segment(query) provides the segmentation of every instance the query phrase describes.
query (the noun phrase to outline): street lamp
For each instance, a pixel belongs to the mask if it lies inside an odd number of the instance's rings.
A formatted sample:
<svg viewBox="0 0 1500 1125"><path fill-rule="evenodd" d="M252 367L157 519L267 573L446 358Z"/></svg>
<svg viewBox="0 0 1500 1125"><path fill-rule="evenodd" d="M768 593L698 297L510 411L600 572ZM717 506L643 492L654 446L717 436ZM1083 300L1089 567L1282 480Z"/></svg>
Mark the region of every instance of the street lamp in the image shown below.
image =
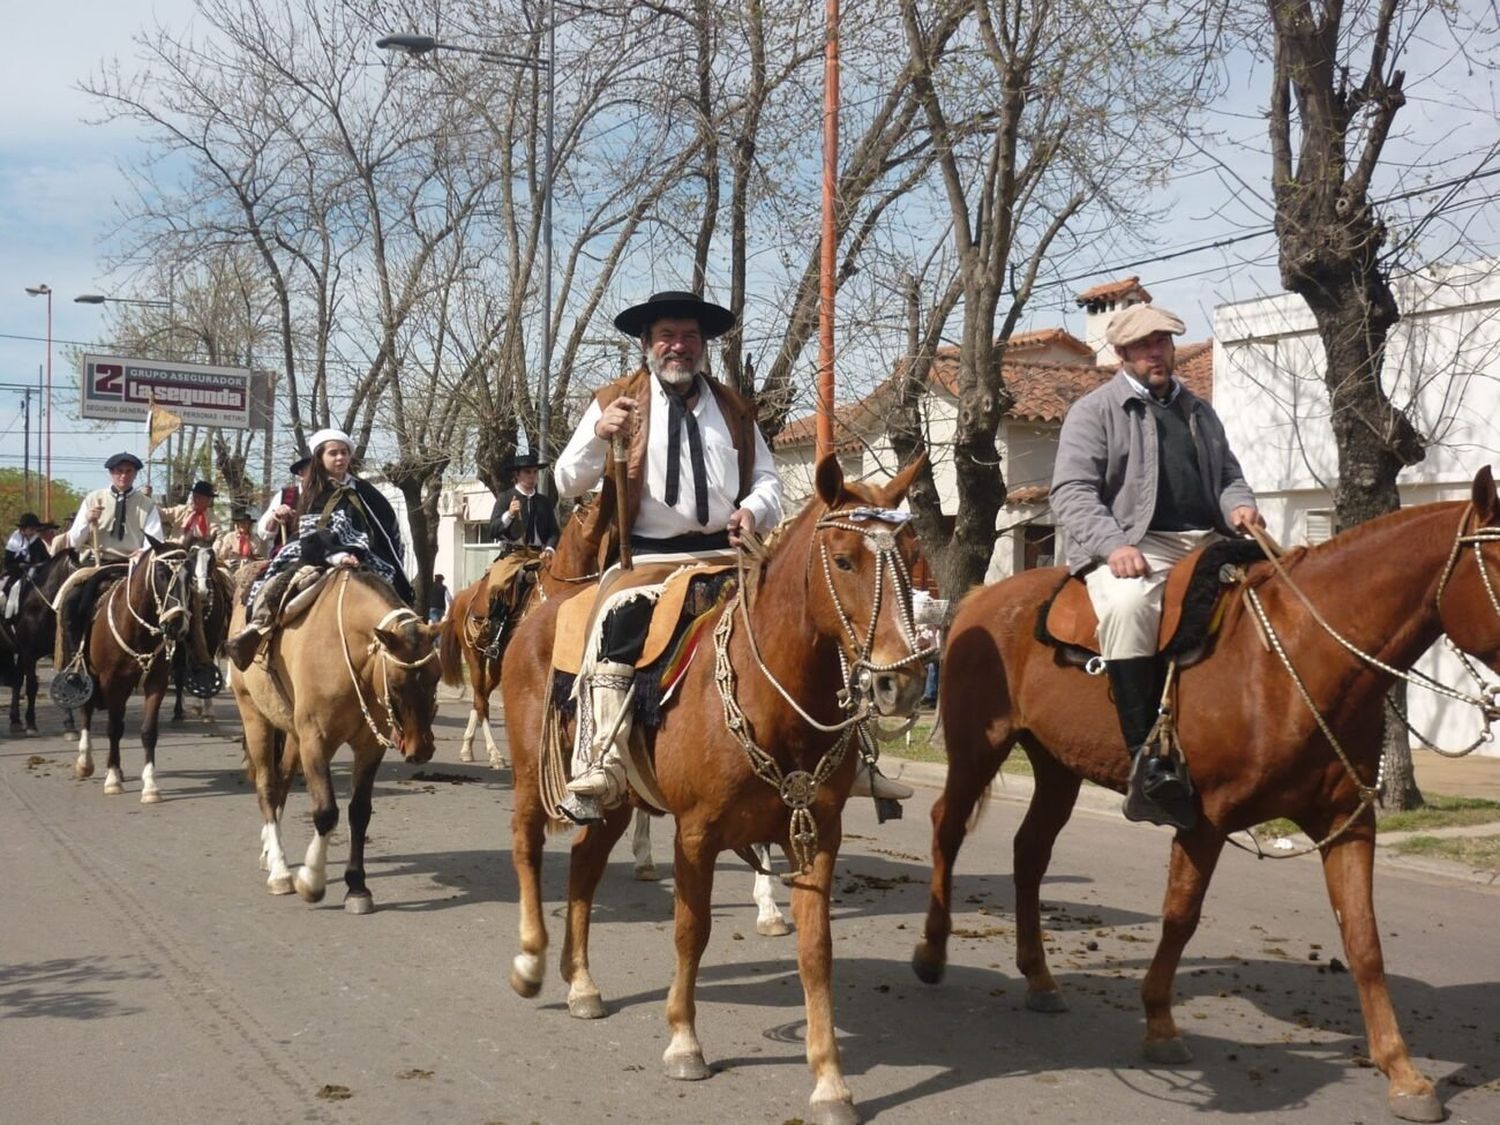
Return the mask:
<svg viewBox="0 0 1500 1125"><path fill-rule="evenodd" d="M545 57L533 59L507 53L443 42L431 36L407 33L385 35L376 41L376 48L399 51L416 58L437 50L475 55L487 61L547 71L547 84L545 106L543 207L544 309L543 361L540 376L538 420L539 443L534 443L542 461L548 461L550 425L550 370L553 348L552 318L553 256L553 149L555 106L555 37L556 17L555 0L549 0L547 11L547 53Z"/></svg>
<svg viewBox="0 0 1500 1125"><path fill-rule="evenodd" d="M75 303L97 305L108 303L125 304L166 308L170 309L173 303L169 300L153 299L121 298L98 294L84 294L74 298Z"/></svg>
<svg viewBox="0 0 1500 1125"><path fill-rule="evenodd" d="M43 519L50 521L52 513L52 480L51 447L53 405L52 392L52 288L45 283L25 288L29 296L45 296L47 309L46 320L46 351L45 452L45 491L43 501Z"/></svg>

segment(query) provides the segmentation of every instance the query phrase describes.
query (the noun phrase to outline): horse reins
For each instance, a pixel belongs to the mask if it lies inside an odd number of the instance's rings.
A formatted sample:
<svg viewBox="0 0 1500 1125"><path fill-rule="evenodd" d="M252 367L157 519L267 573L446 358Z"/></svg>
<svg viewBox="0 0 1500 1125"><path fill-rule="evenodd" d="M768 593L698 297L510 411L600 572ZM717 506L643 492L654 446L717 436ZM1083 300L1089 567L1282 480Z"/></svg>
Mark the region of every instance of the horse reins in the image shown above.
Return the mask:
<svg viewBox="0 0 1500 1125"><path fill-rule="evenodd" d="M390 721L390 729L394 733L396 726L396 713L390 694L390 663L407 670L422 668L438 655L435 648L416 661L406 661L394 655L379 636L379 631L394 623L410 620L421 622L421 618L409 607L399 606L386 613L372 629L372 639L366 650L367 655L377 655L380 660L382 702ZM344 622L344 599L351 576L345 572L342 577L337 604L337 616L343 653L355 695L368 728L384 749L396 749L396 742L386 737L375 724L360 684L359 677L354 667Z"/></svg>
<svg viewBox="0 0 1500 1125"><path fill-rule="evenodd" d="M1388 706L1424 745L1448 757L1462 757L1493 737L1490 727L1500 716L1500 685L1485 685L1467 657L1454 646L1462 664L1483 690L1481 696L1472 696L1450 687L1417 670L1400 670L1363 651L1337 631L1323 616L1291 577L1261 529L1251 526L1248 531L1260 543L1276 573L1306 609L1314 622L1333 640L1364 663L1406 683L1424 688L1477 708L1484 723L1481 734L1462 751L1447 751L1435 746L1411 727L1404 714L1386 697ZM1361 800L1355 811L1330 835L1306 848L1269 856L1256 845L1255 852L1263 858L1293 858L1319 850L1340 838L1379 798L1385 782L1386 756L1382 750L1373 785L1365 784L1313 699L1274 628L1257 590L1248 587L1243 594L1267 643L1276 654L1334 752L1355 784ZM1440 608L1442 596L1465 545L1472 545L1481 579L1496 614L1500 617L1500 603L1481 549L1484 543L1500 542L1500 528L1480 527L1466 533L1474 505L1465 507L1453 545L1438 582L1434 604Z"/></svg>
<svg viewBox="0 0 1500 1125"><path fill-rule="evenodd" d="M180 599L173 601L172 590L187 563L188 554L184 551L164 555L153 554L150 561L151 577L147 588L151 593L156 613L156 624L149 622L138 613L128 596L125 601L126 611L150 638L158 638L148 652L136 652L124 639L116 622L114 607L121 588L129 589L137 571L141 556L132 556L128 563L126 578L112 587L104 607L105 615L112 637L123 652L133 660L144 675L156 657L164 648L170 661L173 642L164 635L167 622L190 612ZM156 574L158 565L168 566L168 572L165 595L157 589ZM167 562L168 558L176 560L176 566Z"/></svg>
<svg viewBox="0 0 1500 1125"><path fill-rule="evenodd" d="M851 714L842 721L827 725L810 716L773 674L761 654L749 616L747 596L748 584L743 550L737 559L738 583L733 603L726 609L715 628L715 681L723 705L726 727L743 749L754 775L775 789L792 812L789 837L791 855L803 875L810 871L817 840L816 823L811 810L818 788L840 767L854 733L871 719L869 689L875 672L890 671L929 659L934 649L920 646L910 611L911 582L909 573L896 545L900 527L910 518L908 514L872 508L830 510L814 524L813 534L836 528L863 536L875 554L875 586L867 634L861 639L838 595L833 579L827 542L818 540L825 583L842 627L856 654L851 662L841 644L839 654L844 686L838 697L839 708ZM755 744L736 696L736 674L728 652L738 610L752 655L760 673L804 722L822 733L839 733L840 737L820 758L812 771L783 771L773 756ZM898 661L877 665L869 662L885 596L885 576L888 569L898 608L898 625L911 651ZM897 525L898 530L871 529L850 521L873 519ZM755 539L749 540L751 551L758 549Z"/></svg>

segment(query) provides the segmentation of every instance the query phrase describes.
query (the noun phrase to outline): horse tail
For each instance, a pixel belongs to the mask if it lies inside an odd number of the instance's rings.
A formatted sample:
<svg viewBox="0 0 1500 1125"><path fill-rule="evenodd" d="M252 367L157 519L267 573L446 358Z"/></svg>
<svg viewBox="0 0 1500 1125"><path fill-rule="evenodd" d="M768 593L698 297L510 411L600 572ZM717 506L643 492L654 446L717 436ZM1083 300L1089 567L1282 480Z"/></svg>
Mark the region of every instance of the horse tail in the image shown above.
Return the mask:
<svg viewBox="0 0 1500 1125"><path fill-rule="evenodd" d="M460 604L456 598L448 616L440 623L439 654L442 682L451 687L462 687L464 680L463 676L464 668L459 633L461 619L466 616L467 602Z"/></svg>

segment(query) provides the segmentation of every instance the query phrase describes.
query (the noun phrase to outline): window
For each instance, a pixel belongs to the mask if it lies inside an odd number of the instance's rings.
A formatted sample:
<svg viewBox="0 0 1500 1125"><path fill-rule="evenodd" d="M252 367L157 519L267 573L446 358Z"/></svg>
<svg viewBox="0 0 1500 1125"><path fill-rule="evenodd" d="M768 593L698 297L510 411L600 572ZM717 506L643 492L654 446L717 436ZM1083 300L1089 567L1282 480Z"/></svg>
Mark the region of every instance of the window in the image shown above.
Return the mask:
<svg viewBox="0 0 1500 1125"><path fill-rule="evenodd" d="M1036 523L1031 523L1022 526L1023 569L1027 570L1056 565L1055 554L1055 527Z"/></svg>

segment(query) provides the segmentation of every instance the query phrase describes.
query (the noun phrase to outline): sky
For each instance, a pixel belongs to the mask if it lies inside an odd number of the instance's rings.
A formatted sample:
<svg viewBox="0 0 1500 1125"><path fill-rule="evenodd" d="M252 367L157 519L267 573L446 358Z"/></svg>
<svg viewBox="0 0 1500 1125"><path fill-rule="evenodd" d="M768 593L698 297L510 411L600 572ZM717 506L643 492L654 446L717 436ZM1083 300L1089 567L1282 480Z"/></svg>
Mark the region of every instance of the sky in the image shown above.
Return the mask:
<svg viewBox="0 0 1500 1125"><path fill-rule="evenodd" d="M89 123L99 110L76 86L112 57L130 64L133 33L155 20L180 29L195 18L192 0L65 0L54 4L14 6L7 13L8 60L0 74L0 198L0 468L21 465L21 394L13 384L35 385L47 356L45 298L27 296L26 287L49 284L53 291L54 475L93 488L102 478L101 460L115 449L141 446L139 425L103 427L75 419L79 375L66 366L69 346L97 342L108 319L102 307L74 303L77 294L125 292L126 280L106 272L107 239L121 186L119 165L139 162L144 150L129 127ZM1262 236L1227 249L1125 268L1129 261L1269 226L1265 158L1229 142L1264 148L1265 75L1247 60L1234 74L1215 120L1223 146L1210 155L1185 157L1184 167L1196 169L1163 198L1171 219L1138 245L1111 246L1101 257L1108 268L1037 295L1024 328L1060 325L1081 336L1084 318L1070 298L1088 285L1138 272L1158 303L1184 315L1190 340L1209 335L1214 306L1278 290L1272 239ZM1402 119L1405 150L1430 163L1431 179L1453 175L1443 154L1500 141L1493 76L1458 74L1461 91L1412 97ZM1449 43L1413 44L1412 81L1429 82L1449 66ZM1486 254L1500 254L1493 218L1468 234Z"/></svg>

